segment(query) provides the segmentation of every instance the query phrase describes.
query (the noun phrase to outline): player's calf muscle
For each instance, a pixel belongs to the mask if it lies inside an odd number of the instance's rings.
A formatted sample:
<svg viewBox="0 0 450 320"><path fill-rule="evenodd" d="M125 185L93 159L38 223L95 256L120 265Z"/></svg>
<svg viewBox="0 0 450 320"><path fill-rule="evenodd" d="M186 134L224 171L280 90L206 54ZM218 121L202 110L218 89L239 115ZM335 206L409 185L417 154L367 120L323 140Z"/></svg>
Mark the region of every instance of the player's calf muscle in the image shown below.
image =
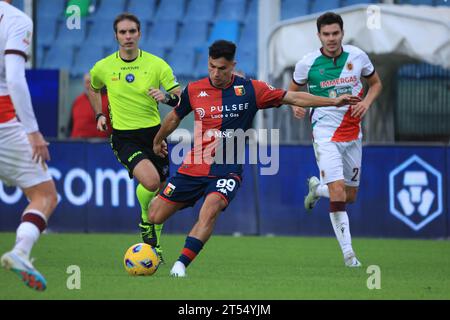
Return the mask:
<svg viewBox="0 0 450 320"><path fill-rule="evenodd" d="M50 216L53 211L56 207L58 202L57 197L57 193L53 181L48 181L35 186L31 187L24 190L24 192L29 200L30 198L30 203L27 207L27 209L36 209L40 211L46 215L46 216Z"/></svg>
<svg viewBox="0 0 450 320"><path fill-rule="evenodd" d="M148 217L150 222L154 224L159 224L163 223L174 213L178 210L180 209L182 204L177 205L165 206L161 199L157 198L155 198L152 202L148 212Z"/></svg>

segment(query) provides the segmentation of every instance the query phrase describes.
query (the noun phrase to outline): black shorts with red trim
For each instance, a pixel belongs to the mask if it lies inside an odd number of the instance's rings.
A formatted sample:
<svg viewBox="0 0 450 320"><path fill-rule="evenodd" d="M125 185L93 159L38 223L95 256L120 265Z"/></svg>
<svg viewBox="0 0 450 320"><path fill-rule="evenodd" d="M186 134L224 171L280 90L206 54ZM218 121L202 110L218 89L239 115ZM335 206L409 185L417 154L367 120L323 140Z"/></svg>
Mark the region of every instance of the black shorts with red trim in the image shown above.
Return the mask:
<svg viewBox="0 0 450 320"><path fill-rule="evenodd" d="M187 207L194 206L199 199L213 193L218 195L224 199L228 205L234 198L240 186L241 181L241 177L237 175L230 175L222 177L198 177L185 175L178 172L168 180L165 186L161 191L159 195L163 200L176 203L185 203Z"/></svg>

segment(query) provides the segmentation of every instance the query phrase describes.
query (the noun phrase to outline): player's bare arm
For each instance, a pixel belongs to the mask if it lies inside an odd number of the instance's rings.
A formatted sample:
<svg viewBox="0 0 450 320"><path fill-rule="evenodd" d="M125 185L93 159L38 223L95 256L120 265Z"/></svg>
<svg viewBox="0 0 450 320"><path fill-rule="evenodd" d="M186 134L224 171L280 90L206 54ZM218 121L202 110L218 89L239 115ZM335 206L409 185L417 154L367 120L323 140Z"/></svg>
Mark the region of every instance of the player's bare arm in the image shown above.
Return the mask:
<svg viewBox="0 0 450 320"><path fill-rule="evenodd" d="M88 98L90 102L93 109L95 116L96 114L97 129L98 131L102 131L102 132L107 130L106 117L102 112L102 99L100 90L96 90L91 85L88 91Z"/></svg>
<svg viewBox="0 0 450 320"><path fill-rule="evenodd" d="M335 106L354 105L361 101L360 97L348 95L343 95L336 98L330 98L315 96L305 92L298 92L288 91L282 101L282 103L292 105L296 107L305 108L310 107L312 108L328 106Z"/></svg>
<svg viewBox="0 0 450 320"><path fill-rule="evenodd" d="M365 98L360 102L355 105L352 109L351 116L354 117L362 118L373 103L380 94L382 90L382 85L381 80L377 72L373 72L375 73L366 79L369 86L369 89Z"/></svg>
<svg viewBox="0 0 450 320"><path fill-rule="evenodd" d="M299 119L303 119L305 116L307 112L305 108L300 108L293 106L291 106L293 113L295 118ZM288 88L288 91L303 91L306 89L306 85L301 86L296 83L293 81L292 80Z"/></svg>
<svg viewBox="0 0 450 320"><path fill-rule="evenodd" d="M153 150L155 154L159 156L164 157L168 155L167 145L164 140L178 127L181 121L177 114L172 110L164 119L162 124L157 134L154 139L153 144Z"/></svg>

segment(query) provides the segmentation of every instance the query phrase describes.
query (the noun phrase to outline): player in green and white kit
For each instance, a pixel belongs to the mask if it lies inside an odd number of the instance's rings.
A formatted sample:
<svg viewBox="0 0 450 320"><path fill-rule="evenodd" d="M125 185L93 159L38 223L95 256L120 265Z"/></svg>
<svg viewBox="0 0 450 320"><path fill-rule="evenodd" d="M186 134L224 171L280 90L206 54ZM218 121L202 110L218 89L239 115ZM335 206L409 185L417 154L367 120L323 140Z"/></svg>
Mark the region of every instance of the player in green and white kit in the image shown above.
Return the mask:
<svg viewBox="0 0 450 320"><path fill-rule="evenodd" d="M366 53L354 46L341 44L344 35L342 18L337 14L329 12L324 14L317 19L318 36L322 44L321 48L307 55L296 64L292 82L288 90L298 90L307 84L310 94L335 98L343 94L351 94L362 98L364 94L361 77L365 78L369 86L369 90L363 100L354 106L350 106L312 109L310 115L313 131L313 143L316 159L320 172L320 181L316 176L308 179L309 192L305 199L305 208L310 211L322 196L330 198L330 218L334 231L343 253L345 265L349 267L361 267L352 247L349 221L346 209L346 203L353 203L356 199L361 173L362 143L361 119L381 92L382 85L379 77ZM298 118L302 118L306 114L303 108L294 108L294 115Z"/></svg>
<svg viewBox="0 0 450 320"><path fill-rule="evenodd" d="M120 50L97 62L90 71L91 77L91 90L88 94L96 116L98 130L102 131L106 130L106 117L102 114L100 89L106 86L109 102L110 113L113 130L110 140L112 148L116 156L129 172L130 178L135 177L139 182L136 192L141 208L141 221L140 225L143 241L155 247L162 259L162 252L159 243L153 243L151 239L160 239L162 224L155 227L155 232L159 235L155 238L148 222L147 210L151 201L164 183L169 173L169 159L156 156L153 151L153 140L160 127L160 115L158 109L159 102L174 106L178 104L181 90L169 65L162 59L139 49L138 44L141 36L139 20L136 16L124 13L118 16L114 22L114 28L116 39ZM164 88L168 93L160 92L159 87Z"/></svg>

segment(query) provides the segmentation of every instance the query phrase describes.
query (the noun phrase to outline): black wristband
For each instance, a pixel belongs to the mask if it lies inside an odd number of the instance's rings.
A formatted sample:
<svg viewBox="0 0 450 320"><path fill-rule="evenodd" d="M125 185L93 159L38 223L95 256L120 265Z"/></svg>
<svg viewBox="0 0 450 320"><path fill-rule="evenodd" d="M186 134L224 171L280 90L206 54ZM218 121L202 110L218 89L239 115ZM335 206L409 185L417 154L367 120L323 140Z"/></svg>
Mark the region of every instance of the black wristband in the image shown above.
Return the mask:
<svg viewBox="0 0 450 320"><path fill-rule="evenodd" d="M180 99L177 95L173 94L166 93L164 103L170 106L175 107L179 104Z"/></svg>
<svg viewBox="0 0 450 320"><path fill-rule="evenodd" d="M98 122L98 119L102 116L106 118L106 117L103 113L99 113L95 115L97 116L95 118L96 122Z"/></svg>

